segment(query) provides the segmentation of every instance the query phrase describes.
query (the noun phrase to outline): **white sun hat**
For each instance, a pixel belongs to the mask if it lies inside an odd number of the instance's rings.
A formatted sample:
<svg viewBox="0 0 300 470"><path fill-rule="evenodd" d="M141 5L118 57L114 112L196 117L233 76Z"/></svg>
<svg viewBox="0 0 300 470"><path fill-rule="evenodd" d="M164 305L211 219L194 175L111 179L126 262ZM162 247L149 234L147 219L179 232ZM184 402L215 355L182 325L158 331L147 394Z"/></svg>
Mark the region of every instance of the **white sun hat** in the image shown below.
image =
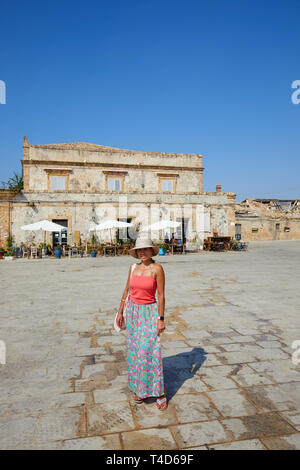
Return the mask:
<svg viewBox="0 0 300 470"><path fill-rule="evenodd" d="M138 256L136 250L142 248L148 248L148 247L153 249L153 256L157 255L159 250L159 247L153 245L151 239L145 238L140 238L142 237L138 238L137 237L135 247L129 250L130 255L136 258L138 258Z"/></svg>

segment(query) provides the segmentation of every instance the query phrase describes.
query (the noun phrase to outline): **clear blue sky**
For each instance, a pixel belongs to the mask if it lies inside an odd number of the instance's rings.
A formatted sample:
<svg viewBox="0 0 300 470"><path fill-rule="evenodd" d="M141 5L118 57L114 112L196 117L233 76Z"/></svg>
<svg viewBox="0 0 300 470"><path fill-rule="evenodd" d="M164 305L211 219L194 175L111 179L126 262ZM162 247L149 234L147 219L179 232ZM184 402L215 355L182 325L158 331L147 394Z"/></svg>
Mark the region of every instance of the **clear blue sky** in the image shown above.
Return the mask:
<svg viewBox="0 0 300 470"><path fill-rule="evenodd" d="M299 48L300 44L300 0L247 1L130 1L61 1L18 1L1 3L0 43L1 47L0 79L7 83L7 104L0 106L0 181L5 180L16 171L21 172L22 144L23 135L27 136L30 143L39 144L81 141L129 149L184 153L202 153L204 158L204 190L213 191L219 182L223 190L236 192L238 201L248 197L300 198L300 106L291 103L291 83L300 78Z"/></svg>

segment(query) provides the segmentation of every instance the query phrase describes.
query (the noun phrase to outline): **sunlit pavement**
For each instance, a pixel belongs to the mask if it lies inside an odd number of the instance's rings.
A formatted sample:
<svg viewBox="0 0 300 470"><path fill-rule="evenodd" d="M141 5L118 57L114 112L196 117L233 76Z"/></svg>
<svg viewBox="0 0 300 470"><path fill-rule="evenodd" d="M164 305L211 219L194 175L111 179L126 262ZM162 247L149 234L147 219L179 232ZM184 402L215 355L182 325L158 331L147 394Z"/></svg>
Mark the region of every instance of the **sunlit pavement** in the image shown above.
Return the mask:
<svg viewBox="0 0 300 470"><path fill-rule="evenodd" d="M120 257L0 261L1 298L0 303L1 340L6 343L6 365L0 365L0 449L292 449L300 449L300 363L300 356L292 346L293 341L300 340L299 294L300 266L300 241L251 242L247 252L217 252L155 257L163 265L166 275L166 332L161 335L164 363L165 384L169 401L167 411L158 411L152 399L138 406L132 402L127 386L125 335L116 333L112 327L114 307L118 307L133 257Z"/></svg>

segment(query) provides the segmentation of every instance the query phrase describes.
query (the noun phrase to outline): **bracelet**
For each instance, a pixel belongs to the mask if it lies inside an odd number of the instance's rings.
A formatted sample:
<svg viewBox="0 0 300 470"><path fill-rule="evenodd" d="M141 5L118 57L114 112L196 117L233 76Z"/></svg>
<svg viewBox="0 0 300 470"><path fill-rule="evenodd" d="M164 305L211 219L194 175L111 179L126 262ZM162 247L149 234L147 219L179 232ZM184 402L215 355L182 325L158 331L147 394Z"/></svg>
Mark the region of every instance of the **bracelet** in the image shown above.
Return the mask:
<svg viewBox="0 0 300 470"><path fill-rule="evenodd" d="M122 297L121 301L126 301L126 297L125 299L123 298Z"/></svg>
<svg viewBox="0 0 300 470"><path fill-rule="evenodd" d="M123 311L122 311L118 309L117 311L123 315Z"/></svg>

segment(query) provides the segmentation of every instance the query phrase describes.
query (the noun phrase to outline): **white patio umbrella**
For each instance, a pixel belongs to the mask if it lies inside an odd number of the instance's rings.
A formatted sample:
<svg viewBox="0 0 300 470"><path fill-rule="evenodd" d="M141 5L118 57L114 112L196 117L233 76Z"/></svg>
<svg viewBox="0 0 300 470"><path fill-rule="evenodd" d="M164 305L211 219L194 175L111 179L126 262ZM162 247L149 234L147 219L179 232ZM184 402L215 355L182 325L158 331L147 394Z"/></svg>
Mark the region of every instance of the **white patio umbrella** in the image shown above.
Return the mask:
<svg viewBox="0 0 300 470"><path fill-rule="evenodd" d="M112 219L96 225L90 227L89 230L90 231L95 231L112 230L112 229L128 227L132 226L133 224Z"/></svg>
<svg viewBox="0 0 300 470"><path fill-rule="evenodd" d="M66 230L67 228L61 225L55 223L48 220L41 220L43 221L34 222L36 223L21 226L22 231L23 230L32 231L36 231L40 230L44 231L44 238L46 232L61 232L62 230ZM45 243L45 238L44 241Z"/></svg>
<svg viewBox="0 0 300 470"><path fill-rule="evenodd" d="M168 220L162 220L157 222L142 228L142 231L153 231L162 230L170 228L175 228L181 225L180 222L175 222Z"/></svg>

